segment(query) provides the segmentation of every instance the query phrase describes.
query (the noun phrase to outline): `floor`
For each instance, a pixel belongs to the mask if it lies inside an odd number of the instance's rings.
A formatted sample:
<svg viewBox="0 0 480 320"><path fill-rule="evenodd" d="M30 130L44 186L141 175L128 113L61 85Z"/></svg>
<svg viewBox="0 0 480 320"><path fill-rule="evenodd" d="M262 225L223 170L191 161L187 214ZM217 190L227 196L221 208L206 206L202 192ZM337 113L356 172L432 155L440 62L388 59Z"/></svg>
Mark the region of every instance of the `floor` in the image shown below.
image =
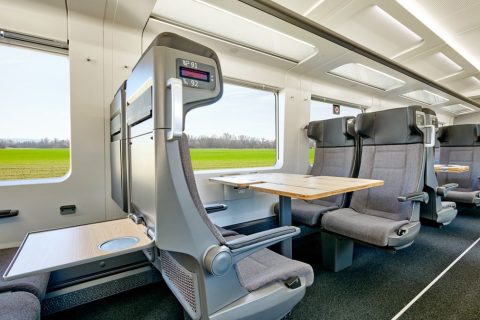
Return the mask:
<svg viewBox="0 0 480 320"><path fill-rule="evenodd" d="M336 273L327 271L321 267L318 236L314 235L299 240L294 243L294 258L310 263L315 271L315 282L307 291L305 298L293 309L293 320L308 319L391 319L396 316L400 319L480 319L480 244L471 246L480 236L480 211L464 210L450 225L442 228L422 227L421 233L413 245L394 254L374 248L360 245L355 245L353 266L343 271ZM54 315L48 319L173 319L183 319L181 307L163 282L127 292ZM410 307L402 315L397 314L469 247L472 248L436 282Z"/></svg>

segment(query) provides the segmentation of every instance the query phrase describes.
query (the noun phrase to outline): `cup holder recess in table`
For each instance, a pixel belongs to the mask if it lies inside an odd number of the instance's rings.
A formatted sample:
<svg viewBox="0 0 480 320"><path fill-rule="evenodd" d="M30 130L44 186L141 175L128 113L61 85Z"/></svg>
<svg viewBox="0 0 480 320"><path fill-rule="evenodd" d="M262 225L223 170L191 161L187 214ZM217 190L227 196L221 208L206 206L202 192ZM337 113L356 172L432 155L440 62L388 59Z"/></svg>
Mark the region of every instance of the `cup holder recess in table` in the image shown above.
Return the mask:
<svg viewBox="0 0 480 320"><path fill-rule="evenodd" d="M139 242L139 238L131 236L125 236L105 241L104 243L100 244L98 248L103 251L115 251L125 249L130 247L133 246Z"/></svg>

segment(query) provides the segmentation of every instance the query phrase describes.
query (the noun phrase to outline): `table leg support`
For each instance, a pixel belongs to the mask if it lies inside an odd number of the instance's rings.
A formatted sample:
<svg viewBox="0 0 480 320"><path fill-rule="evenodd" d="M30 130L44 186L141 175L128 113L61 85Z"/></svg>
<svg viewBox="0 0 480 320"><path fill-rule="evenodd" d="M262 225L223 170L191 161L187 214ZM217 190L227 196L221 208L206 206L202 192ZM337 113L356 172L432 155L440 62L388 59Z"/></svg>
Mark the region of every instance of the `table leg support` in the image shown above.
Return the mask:
<svg viewBox="0 0 480 320"><path fill-rule="evenodd" d="M284 196L279 196L279 226L292 226L291 203L291 198ZM292 258L292 239L290 238L281 242L281 254L288 258Z"/></svg>

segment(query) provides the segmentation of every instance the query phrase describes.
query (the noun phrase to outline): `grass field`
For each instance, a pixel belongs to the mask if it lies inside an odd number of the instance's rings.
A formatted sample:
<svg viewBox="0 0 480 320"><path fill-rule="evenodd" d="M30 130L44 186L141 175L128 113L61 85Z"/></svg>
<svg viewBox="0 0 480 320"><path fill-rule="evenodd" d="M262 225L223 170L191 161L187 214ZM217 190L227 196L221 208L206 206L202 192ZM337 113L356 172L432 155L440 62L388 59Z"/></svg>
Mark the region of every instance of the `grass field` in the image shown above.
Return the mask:
<svg viewBox="0 0 480 320"><path fill-rule="evenodd" d="M70 165L70 150L67 148L63 149L0 149L0 180L9 180L32 179L60 177L64 176L69 171Z"/></svg>
<svg viewBox="0 0 480 320"><path fill-rule="evenodd" d="M11 180L32 179L62 177L69 171L70 165L70 149L0 149L0 180ZM276 162L276 149L191 149L191 157L194 170L264 167L273 166ZM310 162L313 162L313 149L309 151Z"/></svg>
<svg viewBox="0 0 480 320"><path fill-rule="evenodd" d="M218 169L235 168L262 167L273 166L276 162L276 149L191 149L191 157L194 170ZM309 154L310 162L313 162L314 149L310 149Z"/></svg>

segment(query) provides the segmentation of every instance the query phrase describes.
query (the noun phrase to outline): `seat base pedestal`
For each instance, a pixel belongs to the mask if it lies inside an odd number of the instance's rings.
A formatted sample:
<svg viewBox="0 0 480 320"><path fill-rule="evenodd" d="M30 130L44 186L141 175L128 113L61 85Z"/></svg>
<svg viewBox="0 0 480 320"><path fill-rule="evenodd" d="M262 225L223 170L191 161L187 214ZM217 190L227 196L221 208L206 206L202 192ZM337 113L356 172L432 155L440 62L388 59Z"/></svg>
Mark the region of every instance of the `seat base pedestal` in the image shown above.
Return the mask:
<svg viewBox="0 0 480 320"><path fill-rule="evenodd" d="M330 233L322 232L321 235L322 259L322 263L325 268L332 271L337 272L347 268L352 265L353 257L353 250L354 244L353 240L338 237Z"/></svg>

